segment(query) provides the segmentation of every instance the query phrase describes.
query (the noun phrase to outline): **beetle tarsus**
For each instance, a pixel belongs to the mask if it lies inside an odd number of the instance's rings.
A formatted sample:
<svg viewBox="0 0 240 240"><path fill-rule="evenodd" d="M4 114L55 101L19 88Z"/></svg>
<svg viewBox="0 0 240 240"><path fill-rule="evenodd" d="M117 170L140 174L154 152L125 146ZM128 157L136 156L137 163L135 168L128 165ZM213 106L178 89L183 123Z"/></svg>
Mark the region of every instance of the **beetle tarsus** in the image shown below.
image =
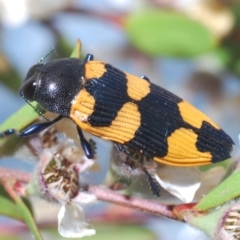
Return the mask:
<svg viewBox="0 0 240 240"><path fill-rule="evenodd" d="M19 134L17 130L15 129L9 129L5 131L0 133L0 138L2 138L12 135L18 135Z"/></svg>
<svg viewBox="0 0 240 240"><path fill-rule="evenodd" d="M33 135L38 133L44 130L49 127L55 123L59 121L63 118L60 114L58 117L51 121L37 124L30 125L30 126L24 129L20 132L19 132L15 129L9 129L1 133L0 134L0 138L11 135L15 135L19 137L25 137Z"/></svg>
<svg viewBox="0 0 240 240"><path fill-rule="evenodd" d="M93 139L89 139L89 145L90 143L94 156L97 152L96 153L97 149L96 143Z"/></svg>
<svg viewBox="0 0 240 240"><path fill-rule="evenodd" d="M156 179L145 169L147 168L142 168L142 169L146 175L147 177L148 182L149 182L152 193L157 196L160 197L161 193L160 186Z"/></svg>

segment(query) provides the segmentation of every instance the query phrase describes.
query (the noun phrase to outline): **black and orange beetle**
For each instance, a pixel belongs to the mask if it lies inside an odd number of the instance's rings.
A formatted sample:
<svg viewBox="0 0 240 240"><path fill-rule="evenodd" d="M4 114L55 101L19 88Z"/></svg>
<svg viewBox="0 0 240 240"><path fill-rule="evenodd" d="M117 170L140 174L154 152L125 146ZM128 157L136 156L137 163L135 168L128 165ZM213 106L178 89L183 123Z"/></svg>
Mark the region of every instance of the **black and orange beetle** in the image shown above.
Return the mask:
<svg viewBox="0 0 240 240"><path fill-rule="evenodd" d="M117 145L119 150L128 153L124 147L128 147L158 162L178 166L188 166L201 165L218 162L229 158L234 143L230 137L216 124L212 120L190 104L179 97L160 87L150 82L147 77L138 77L124 72L107 63L93 60L93 55L88 54L84 61L74 58L54 60L44 64L37 64L30 68L20 90L20 95L28 101L37 101L45 110L59 114L57 118L51 121L32 125L18 133L14 129L10 129L0 134L0 137L13 134L23 137L38 133L65 117L71 119L76 123L82 147L87 157L92 159L93 153L91 146L85 138L81 130L84 130L103 139L113 141Z"/></svg>

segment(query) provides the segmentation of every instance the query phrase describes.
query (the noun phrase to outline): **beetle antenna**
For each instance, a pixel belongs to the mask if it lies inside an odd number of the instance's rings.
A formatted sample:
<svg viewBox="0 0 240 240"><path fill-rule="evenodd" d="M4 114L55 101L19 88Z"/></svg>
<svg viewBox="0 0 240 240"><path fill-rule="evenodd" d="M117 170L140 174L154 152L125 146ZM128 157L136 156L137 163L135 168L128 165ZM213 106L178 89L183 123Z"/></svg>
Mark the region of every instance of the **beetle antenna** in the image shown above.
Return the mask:
<svg viewBox="0 0 240 240"><path fill-rule="evenodd" d="M31 104L31 102L26 99L23 95L22 93L21 96L27 104L31 106L38 114L48 121L52 121L44 115L41 111Z"/></svg>
<svg viewBox="0 0 240 240"><path fill-rule="evenodd" d="M45 59L53 52L55 52L56 56L57 54L54 47L48 52L48 53L37 62L38 64L44 61L44 59Z"/></svg>

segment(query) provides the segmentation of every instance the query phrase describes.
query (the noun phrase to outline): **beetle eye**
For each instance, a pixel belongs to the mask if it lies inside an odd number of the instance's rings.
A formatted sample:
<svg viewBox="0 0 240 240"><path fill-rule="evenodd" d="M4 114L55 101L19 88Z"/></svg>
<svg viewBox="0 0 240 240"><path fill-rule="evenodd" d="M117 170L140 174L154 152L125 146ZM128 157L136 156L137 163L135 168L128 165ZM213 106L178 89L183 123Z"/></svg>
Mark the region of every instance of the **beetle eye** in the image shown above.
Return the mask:
<svg viewBox="0 0 240 240"><path fill-rule="evenodd" d="M33 66L32 66L28 72L26 77L20 89L20 95L26 99L30 101L34 101L35 100L34 98L37 82L39 78L43 64L37 64Z"/></svg>
<svg viewBox="0 0 240 240"><path fill-rule="evenodd" d="M36 82L34 81L28 81L26 82L22 85L22 86L20 90L20 95L24 97L25 98L30 101L34 101L34 97L36 86Z"/></svg>

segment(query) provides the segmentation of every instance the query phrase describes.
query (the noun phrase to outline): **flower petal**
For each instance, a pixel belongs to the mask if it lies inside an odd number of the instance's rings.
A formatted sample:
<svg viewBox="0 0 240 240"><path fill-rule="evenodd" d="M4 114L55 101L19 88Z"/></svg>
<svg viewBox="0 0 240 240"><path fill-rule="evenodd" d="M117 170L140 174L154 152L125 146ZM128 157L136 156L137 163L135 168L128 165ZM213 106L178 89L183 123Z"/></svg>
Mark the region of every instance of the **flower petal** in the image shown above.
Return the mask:
<svg viewBox="0 0 240 240"><path fill-rule="evenodd" d="M88 224L85 222L85 218L84 213L82 207L76 204L72 203L68 203L64 205L63 205L60 210L58 214L58 230L60 235L67 238L81 238L81 237L94 235L96 232L94 229L88 228Z"/></svg>
<svg viewBox="0 0 240 240"><path fill-rule="evenodd" d="M79 191L77 196L76 197L72 199L72 201L78 204L88 204L93 203L97 201L97 197L93 194L86 192L81 192Z"/></svg>
<svg viewBox="0 0 240 240"><path fill-rule="evenodd" d="M200 186L201 182L201 176L200 172L197 168L193 167L176 167L172 166L162 165L158 168L157 173L155 176L156 179L165 190L169 192L183 201L183 202L188 203L192 201L196 192Z"/></svg>

